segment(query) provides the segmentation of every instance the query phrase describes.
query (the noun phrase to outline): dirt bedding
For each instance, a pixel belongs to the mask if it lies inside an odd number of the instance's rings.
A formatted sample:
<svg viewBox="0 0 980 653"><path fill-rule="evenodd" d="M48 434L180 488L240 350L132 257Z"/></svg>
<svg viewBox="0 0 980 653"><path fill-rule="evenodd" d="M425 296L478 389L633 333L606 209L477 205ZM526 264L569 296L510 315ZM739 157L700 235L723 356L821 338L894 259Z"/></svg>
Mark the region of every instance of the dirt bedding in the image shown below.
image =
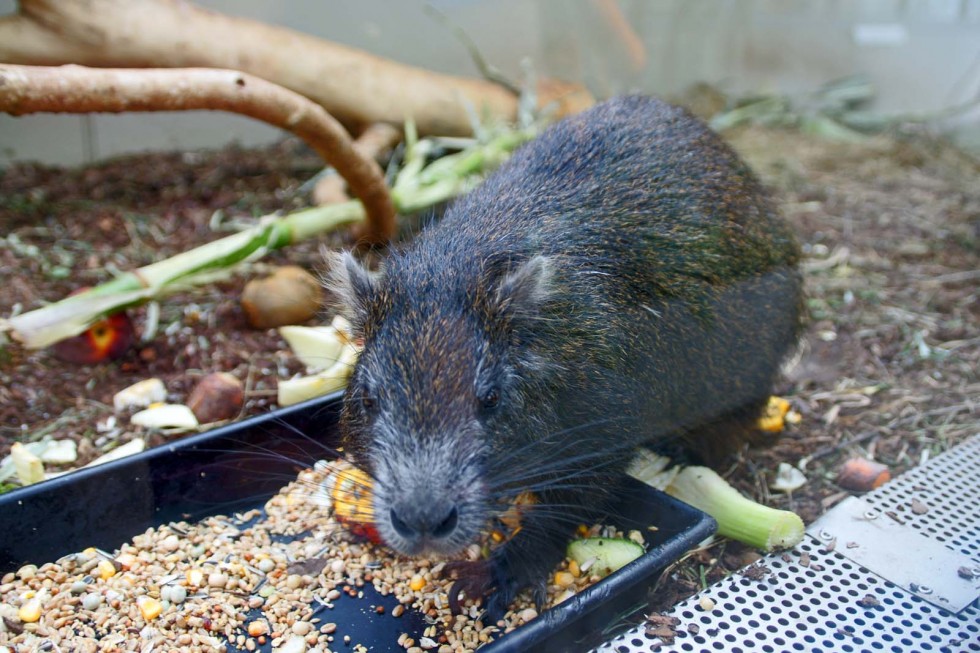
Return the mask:
<svg viewBox="0 0 980 653"><path fill-rule="evenodd" d="M799 356L790 363L779 390L804 417L769 448L744 452L723 473L742 491L774 506L793 509L810 522L847 494L833 482L841 462L852 454L870 457L889 465L895 475L979 431L980 323L978 245L980 233L980 164L947 145L928 138L879 138L863 144L828 143L793 132L753 128L729 136L774 193L804 246L810 321ZM222 235L210 228L217 211L227 220L248 221L268 212L298 208L307 202L299 187L317 171L318 161L295 142L254 150L232 147L214 152L139 155L70 170L21 163L0 172L0 316L35 308L77 288L105 281L117 270L130 269L170 256ZM79 441L79 465L137 435L159 445L168 439L160 434L139 433L121 416L116 429L105 429L114 393L135 381L155 376L163 380L173 401L183 401L199 377L218 370L233 373L246 383L245 416L274 408L276 380L300 370L275 331L254 331L247 326L237 299L246 280L285 262L316 269L320 243L305 243L245 267L215 285L186 291L161 301L158 329L115 363L84 366L63 363L46 351L29 352L0 340L0 457L13 443L51 436ZM758 556L755 552L725 542L695 554L665 575L655 599L663 606ZM807 484L790 495L769 490L778 463L806 460ZM139 329L146 327L146 308L131 311ZM327 239L332 247L344 243L343 234Z"/></svg>

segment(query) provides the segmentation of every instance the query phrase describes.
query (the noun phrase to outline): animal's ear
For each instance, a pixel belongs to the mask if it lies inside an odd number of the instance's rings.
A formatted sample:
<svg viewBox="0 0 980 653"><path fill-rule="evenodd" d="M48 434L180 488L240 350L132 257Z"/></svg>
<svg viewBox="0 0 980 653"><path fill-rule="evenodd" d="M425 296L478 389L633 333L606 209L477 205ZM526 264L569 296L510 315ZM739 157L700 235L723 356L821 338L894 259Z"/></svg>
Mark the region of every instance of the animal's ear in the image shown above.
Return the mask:
<svg viewBox="0 0 980 653"><path fill-rule="evenodd" d="M365 268L348 252L324 251L326 270L323 279L325 286L333 293L340 311L348 320L356 333L363 333L363 328L367 319L369 308L377 294L378 283L380 275L372 272Z"/></svg>
<svg viewBox="0 0 980 653"><path fill-rule="evenodd" d="M497 287L495 300L498 310L512 317L531 316L535 315L541 306L552 295L552 263L546 256L538 255L521 264L505 274Z"/></svg>

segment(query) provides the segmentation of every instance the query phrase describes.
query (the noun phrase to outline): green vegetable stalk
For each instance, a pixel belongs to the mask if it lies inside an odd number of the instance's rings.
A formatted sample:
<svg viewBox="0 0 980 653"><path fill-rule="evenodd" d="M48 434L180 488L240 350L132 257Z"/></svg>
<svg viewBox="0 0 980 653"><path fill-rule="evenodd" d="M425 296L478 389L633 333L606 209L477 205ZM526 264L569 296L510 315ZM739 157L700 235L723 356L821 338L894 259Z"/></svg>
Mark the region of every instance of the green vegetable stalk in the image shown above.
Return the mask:
<svg viewBox="0 0 980 653"><path fill-rule="evenodd" d="M343 226L363 221L365 216L363 205L358 200L312 208L283 216L265 216L253 227L167 259L121 275L115 279L39 309L0 321L0 332L10 330L14 338L28 348L40 348L83 332L99 319L129 307L139 305L194 284L207 283L242 262L255 260L274 250ZM534 129L504 131L485 142L475 142L461 152L426 163L426 158L432 148L432 141L411 139L404 168L400 171L391 190L396 209L401 213L413 213L468 191L488 172L499 165L519 145L533 137Z"/></svg>
<svg viewBox="0 0 980 653"><path fill-rule="evenodd" d="M767 551L790 548L799 543L804 535L804 525L799 516L792 512L768 507L746 498L710 468L696 466L668 469L669 460L644 449L629 471L633 476L707 513L717 521L719 534Z"/></svg>
<svg viewBox="0 0 980 653"><path fill-rule="evenodd" d="M700 509L715 518L719 525L719 534L768 551L793 547L803 539L804 525L799 516L792 512L762 505L743 496L714 471L705 467L686 467L678 473L674 480L666 489L667 493Z"/></svg>

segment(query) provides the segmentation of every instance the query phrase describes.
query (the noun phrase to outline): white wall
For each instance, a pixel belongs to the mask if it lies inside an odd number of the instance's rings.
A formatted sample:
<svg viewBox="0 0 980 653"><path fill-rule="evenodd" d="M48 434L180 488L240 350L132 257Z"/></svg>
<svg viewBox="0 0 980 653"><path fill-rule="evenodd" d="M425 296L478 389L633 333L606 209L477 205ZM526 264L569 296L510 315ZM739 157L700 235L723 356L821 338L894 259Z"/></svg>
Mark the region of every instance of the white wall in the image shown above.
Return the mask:
<svg viewBox="0 0 980 653"><path fill-rule="evenodd" d="M804 93L833 78L859 72L869 74L879 90L876 108L887 112L932 111L980 96L980 0L618 0L617 5L646 48L646 65L634 70L623 42L602 15L603 0L433 0L429 1L470 35L486 58L511 77L518 78L521 58L529 57L541 73L587 82L600 96L631 90L659 93L676 93L694 81L708 81L731 91L772 90ZM189 114L0 117L0 163L19 159L71 164L135 150L210 147L233 141L249 145L279 138L279 131L237 116L196 112ZM200 0L210 8L289 27L365 49L404 62L454 74L476 75L467 53L447 29L424 12L422 0L299 1L243 0ZM14 11L14 0L0 0L0 14ZM863 29L871 34L871 40L856 38ZM980 109L972 124L980 122Z"/></svg>

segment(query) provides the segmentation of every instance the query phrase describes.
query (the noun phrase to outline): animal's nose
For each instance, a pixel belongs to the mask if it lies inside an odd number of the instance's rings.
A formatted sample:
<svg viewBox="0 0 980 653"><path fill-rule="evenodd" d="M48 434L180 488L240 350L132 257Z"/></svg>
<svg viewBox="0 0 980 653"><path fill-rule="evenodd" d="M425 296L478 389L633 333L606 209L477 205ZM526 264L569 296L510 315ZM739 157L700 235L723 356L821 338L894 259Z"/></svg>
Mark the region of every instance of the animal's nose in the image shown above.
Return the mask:
<svg viewBox="0 0 980 653"><path fill-rule="evenodd" d="M416 505L402 504L390 509L390 518L392 526L399 535L407 539L414 539L428 535L435 538L445 538L452 534L458 523L458 507L454 504L442 504Z"/></svg>

